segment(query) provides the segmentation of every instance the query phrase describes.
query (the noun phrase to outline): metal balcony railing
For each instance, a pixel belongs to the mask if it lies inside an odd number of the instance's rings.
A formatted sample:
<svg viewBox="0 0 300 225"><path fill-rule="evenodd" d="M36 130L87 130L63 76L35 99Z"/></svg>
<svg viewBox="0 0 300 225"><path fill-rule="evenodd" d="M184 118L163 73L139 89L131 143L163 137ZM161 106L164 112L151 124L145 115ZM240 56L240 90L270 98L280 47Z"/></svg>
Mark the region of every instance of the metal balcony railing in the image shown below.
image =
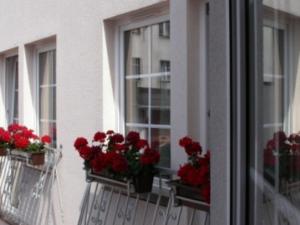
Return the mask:
<svg viewBox="0 0 300 225"><path fill-rule="evenodd" d="M44 225L55 224L56 216L53 207L52 201L53 187L57 180L57 165L61 156L61 152L58 150L50 149L46 149L45 162L43 165L38 166L34 166L29 163L29 158L22 156L9 153L6 156L0 157L0 217L11 224L26 225Z"/></svg>
<svg viewBox="0 0 300 225"><path fill-rule="evenodd" d="M173 189L165 185L164 179L160 177L156 185L154 185L152 192L143 194L134 193L130 183L121 182L96 175L87 172L87 184L82 203L80 217L77 225L197 225L209 225L209 204L204 202L176 195Z"/></svg>

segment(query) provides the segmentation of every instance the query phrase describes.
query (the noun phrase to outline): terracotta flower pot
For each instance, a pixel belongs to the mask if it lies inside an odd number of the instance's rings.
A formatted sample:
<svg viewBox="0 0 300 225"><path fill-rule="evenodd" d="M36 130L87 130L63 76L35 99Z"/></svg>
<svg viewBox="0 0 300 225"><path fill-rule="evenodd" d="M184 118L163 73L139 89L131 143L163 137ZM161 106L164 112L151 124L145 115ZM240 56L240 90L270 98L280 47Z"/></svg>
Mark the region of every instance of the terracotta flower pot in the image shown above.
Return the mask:
<svg viewBox="0 0 300 225"><path fill-rule="evenodd" d="M152 189L154 174L152 173L141 173L133 177L133 183L135 190L136 193L148 193L152 191Z"/></svg>
<svg viewBox="0 0 300 225"><path fill-rule="evenodd" d="M7 154L7 152L5 148L0 148L0 156L6 156Z"/></svg>
<svg viewBox="0 0 300 225"><path fill-rule="evenodd" d="M43 165L45 162L45 153L43 152L39 153L31 153L30 160L30 164L37 166L38 165Z"/></svg>

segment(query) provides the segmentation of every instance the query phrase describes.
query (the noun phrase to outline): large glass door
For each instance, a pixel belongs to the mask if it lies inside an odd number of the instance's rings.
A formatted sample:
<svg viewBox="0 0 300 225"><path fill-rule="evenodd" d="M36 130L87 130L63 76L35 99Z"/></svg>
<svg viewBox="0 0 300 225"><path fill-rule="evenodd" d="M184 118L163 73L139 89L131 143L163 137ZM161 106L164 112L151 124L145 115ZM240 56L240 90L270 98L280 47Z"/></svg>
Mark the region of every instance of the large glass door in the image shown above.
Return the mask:
<svg viewBox="0 0 300 225"><path fill-rule="evenodd" d="M250 161L249 176L250 191L248 196L249 216L249 223L253 225L300 225L300 122L299 118L300 112L300 0L285 1L279 0L265 0L263 1L249 1L255 9L257 14L249 20L255 20L253 24L257 36L252 36L252 43L256 44L256 48L251 49L254 60L255 71L249 74L251 82L249 98L253 104L249 104L251 113L250 120L250 142L249 157Z"/></svg>

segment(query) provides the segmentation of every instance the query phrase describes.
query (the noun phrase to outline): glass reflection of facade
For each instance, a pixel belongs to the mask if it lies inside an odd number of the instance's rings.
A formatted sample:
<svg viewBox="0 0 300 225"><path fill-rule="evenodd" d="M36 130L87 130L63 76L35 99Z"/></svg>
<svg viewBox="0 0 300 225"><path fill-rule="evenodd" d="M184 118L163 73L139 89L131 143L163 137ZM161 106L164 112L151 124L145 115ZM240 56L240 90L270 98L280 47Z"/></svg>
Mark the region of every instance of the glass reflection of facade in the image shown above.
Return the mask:
<svg viewBox="0 0 300 225"><path fill-rule="evenodd" d="M38 76L39 84L39 132L41 136L47 134L51 136L52 140L52 147L56 147L56 51L54 50L45 52L39 53L39 78Z"/></svg>
<svg viewBox="0 0 300 225"><path fill-rule="evenodd" d="M264 0L261 3L260 27L256 28L259 32L262 43L262 47L261 52L257 55L262 64L262 70L260 82L256 87L262 87L261 96L256 96L255 99L260 117L260 122L254 121L257 125L257 142L259 146L256 150L250 152L252 162L250 170L250 178L254 185L251 191L250 211L253 216L250 220L253 225L300 225L300 122L299 118L300 112L300 69L299 65L300 49L300 6L299 1Z"/></svg>
<svg viewBox="0 0 300 225"><path fill-rule="evenodd" d="M125 31L124 38L125 58L124 56L125 70L125 123L126 131L131 130L136 130L140 132L144 138L148 139L153 148L159 149L161 156L161 166L166 167L170 167L170 28L169 21L147 26L136 29Z"/></svg>

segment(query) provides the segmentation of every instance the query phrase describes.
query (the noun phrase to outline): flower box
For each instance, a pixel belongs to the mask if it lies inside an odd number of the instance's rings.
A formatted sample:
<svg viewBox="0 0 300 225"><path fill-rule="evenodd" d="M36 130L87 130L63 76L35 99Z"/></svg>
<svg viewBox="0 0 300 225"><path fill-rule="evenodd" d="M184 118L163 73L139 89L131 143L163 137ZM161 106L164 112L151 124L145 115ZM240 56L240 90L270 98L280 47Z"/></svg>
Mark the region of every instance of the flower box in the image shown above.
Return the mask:
<svg viewBox="0 0 300 225"><path fill-rule="evenodd" d="M79 154L84 160L85 169L93 171L91 174L95 179L99 176L97 180L105 178L104 181L107 182L108 180L112 183L129 182L135 189L134 193L148 193L152 191L153 178L156 171L155 166L160 160L160 155L157 150L150 148L148 141L144 139L141 139L139 133L131 131L124 137L123 135L110 130L105 133L103 132L96 132L90 146L87 139L83 137L79 137L75 140L74 145Z"/></svg>
<svg viewBox="0 0 300 225"><path fill-rule="evenodd" d="M0 148L0 156L6 156L7 154L7 150L4 148Z"/></svg>
<svg viewBox="0 0 300 225"><path fill-rule="evenodd" d="M205 211L209 211L209 204L201 194L202 190L202 187L195 187L188 185L184 184L179 180L173 180L168 183L171 187L174 195L175 203L178 206L187 206L189 207L201 209Z"/></svg>
<svg viewBox="0 0 300 225"><path fill-rule="evenodd" d="M11 153L12 156L16 156L28 161L30 165L36 166L43 165L45 162L45 153L44 151L40 152L30 153L32 152L27 152L20 150L12 150Z"/></svg>
<svg viewBox="0 0 300 225"><path fill-rule="evenodd" d="M94 181L99 182L103 184L109 185L115 187L123 189L128 189L126 190L130 193L134 193L134 190L129 180L121 179L114 178L105 173L100 172L94 172L91 170L87 170L87 180L90 181Z"/></svg>

